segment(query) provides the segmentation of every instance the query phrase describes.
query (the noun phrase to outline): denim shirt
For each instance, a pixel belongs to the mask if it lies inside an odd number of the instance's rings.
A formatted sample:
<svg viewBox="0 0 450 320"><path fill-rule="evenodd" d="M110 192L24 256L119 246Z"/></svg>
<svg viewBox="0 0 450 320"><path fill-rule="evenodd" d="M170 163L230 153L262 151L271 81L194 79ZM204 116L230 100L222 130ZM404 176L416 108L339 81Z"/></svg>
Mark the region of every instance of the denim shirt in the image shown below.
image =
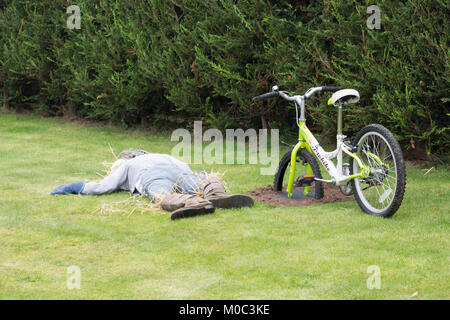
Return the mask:
<svg viewBox="0 0 450 320"><path fill-rule="evenodd" d="M200 180L192 171L187 164L167 154L145 154L131 159L126 162L111 174L99 182L87 182L81 194L99 194L110 193L119 190L127 190L133 193L145 194L155 201L154 195L159 195L170 194L174 192L174 185L176 184L179 190L190 193L195 192L198 187Z"/></svg>

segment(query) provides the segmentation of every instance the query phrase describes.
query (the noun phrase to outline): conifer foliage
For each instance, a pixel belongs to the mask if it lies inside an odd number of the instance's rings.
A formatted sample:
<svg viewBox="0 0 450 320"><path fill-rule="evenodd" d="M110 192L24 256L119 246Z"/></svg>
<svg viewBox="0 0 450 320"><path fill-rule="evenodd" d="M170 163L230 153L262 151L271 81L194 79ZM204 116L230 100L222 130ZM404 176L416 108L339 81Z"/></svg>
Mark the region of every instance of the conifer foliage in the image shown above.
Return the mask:
<svg viewBox="0 0 450 320"><path fill-rule="evenodd" d="M369 29L366 24L370 2L349 0L300 1L240 0L169 0L165 1L103 0L52 0L0 1L0 86L3 97L2 109L29 110L46 116L63 115L110 121L125 126L162 122L172 118L188 121L201 118L220 130L230 127L256 128L265 127L295 129L292 107L281 101L252 102L251 97L268 91L274 83L289 92L303 93L307 88L318 85L336 85L360 90L361 102L345 110L345 130L352 134L368 123L381 123L390 128L403 143L404 148L422 148L424 157L446 152L449 146L449 47L449 3L443 0L377 1L381 14L380 29ZM326 105L326 96L322 95L309 102L309 125L324 133L332 133L335 129L336 110ZM81 10L81 29L68 29L66 8L75 3Z"/></svg>

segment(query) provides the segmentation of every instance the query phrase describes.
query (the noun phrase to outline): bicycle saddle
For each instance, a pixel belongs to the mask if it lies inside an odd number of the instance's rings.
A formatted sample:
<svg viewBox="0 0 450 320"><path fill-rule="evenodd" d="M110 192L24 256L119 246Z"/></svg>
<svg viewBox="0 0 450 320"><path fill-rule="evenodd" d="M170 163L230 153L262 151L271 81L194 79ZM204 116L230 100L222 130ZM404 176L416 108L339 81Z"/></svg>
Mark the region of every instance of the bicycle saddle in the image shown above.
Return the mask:
<svg viewBox="0 0 450 320"><path fill-rule="evenodd" d="M331 97L328 101L328 105L341 106L348 105L346 104L356 103L359 101L360 97L358 91L357 91L353 89L341 89L343 90L336 91Z"/></svg>

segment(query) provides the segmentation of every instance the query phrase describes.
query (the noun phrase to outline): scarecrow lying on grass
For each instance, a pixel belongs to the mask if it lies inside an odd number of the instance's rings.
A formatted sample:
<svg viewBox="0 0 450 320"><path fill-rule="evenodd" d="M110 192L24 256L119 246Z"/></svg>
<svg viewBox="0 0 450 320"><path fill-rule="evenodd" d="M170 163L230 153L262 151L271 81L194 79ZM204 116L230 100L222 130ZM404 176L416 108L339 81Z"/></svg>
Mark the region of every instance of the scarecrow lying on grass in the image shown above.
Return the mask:
<svg viewBox="0 0 450 320"><path fill-rule="evenodd" d="M142 150L121 151L118 159L113 165L109 174L102 180L98 182L83 182L61 185L51 192L52 195L61 194L105 194L120 190L126 190L134 194L147 195L154 202L161 201L162 210L173 211L170 218L175 219L205 214L213 213L216 208L236 208L253 206L254 201L251 197L241 194L227 195L223 183L215 176L205 171L194 173L187 164L171 156L164 154L151 154Z"/></svg>

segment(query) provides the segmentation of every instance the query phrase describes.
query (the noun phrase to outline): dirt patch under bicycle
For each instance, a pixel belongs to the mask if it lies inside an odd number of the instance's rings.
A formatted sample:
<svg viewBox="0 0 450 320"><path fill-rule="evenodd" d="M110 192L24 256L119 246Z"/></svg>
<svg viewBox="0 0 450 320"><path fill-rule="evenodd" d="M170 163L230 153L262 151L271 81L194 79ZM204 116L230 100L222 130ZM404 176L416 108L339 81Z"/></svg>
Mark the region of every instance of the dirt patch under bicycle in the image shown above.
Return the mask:
<svg viewBox="0 0 450 320"><path fill-rule="evenodd" d="M303 195L303 189L298 189L294 188L292 198L288 198L285 188L280 192L274 191L271 185L266 187L253 189L247 192L257 201L278 206L306 206L318 203L331 203L343 201L354 201L354 196L346 196L342 194L339 188L328 184L323 184L324 188L324 197L319 200Z"/></svg>

